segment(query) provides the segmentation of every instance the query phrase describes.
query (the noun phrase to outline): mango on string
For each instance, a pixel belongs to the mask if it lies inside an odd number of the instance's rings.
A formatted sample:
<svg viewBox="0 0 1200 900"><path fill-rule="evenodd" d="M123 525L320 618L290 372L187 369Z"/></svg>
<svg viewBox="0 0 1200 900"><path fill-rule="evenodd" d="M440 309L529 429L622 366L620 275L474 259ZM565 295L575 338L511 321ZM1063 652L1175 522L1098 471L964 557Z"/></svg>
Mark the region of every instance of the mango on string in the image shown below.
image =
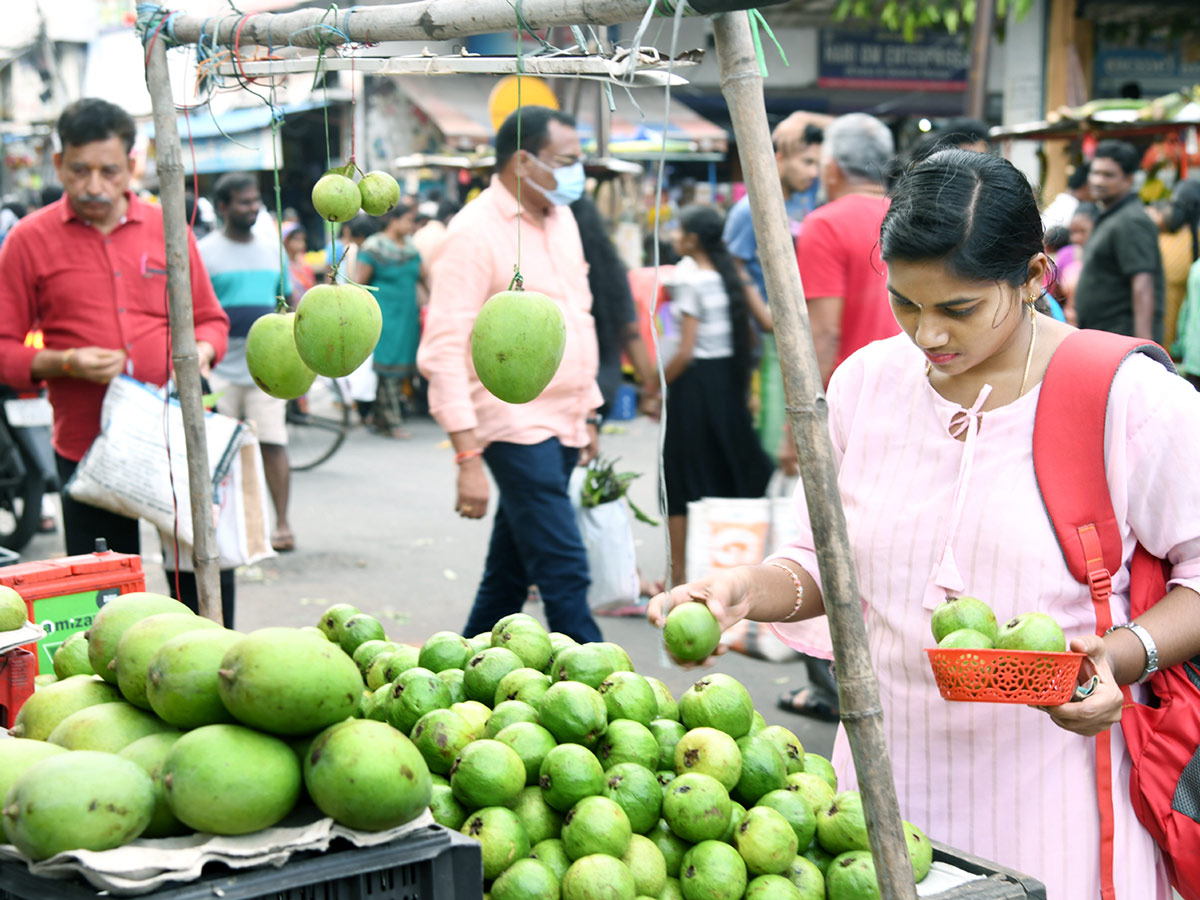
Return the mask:
<svg viewBox="0 0 1200 900"><path fill-rule="evenodd" d="M471 335L471 354L476 373L484 387L497 398L509 403L525 403L537 398L554 377L561 362L566 342L565 320L559 306L546 295L532 291L510 290L494 295L484 304L476 318Z"/></svg>
<svg viewBox="0 0 1200 900"><path fill-rule="evenodd" d="M251 325L246 338L246 360L249 371L256 385L267 394L280 399L290 400L302 396L308 391L316 377L316 373L305 364L297 348L294 333L295 312L280 313L276 312L262 316Z"/></svg>
<svg viewBox="0 0 1200 900"><path fill-rule="evenodd" d="M330 377L343 377L355 371L374 350L382 331L382 316L378 303L368 290L354 284L316 285L306 291L297 307L293 324L293 332L296 348L303 363L318 374Z"/></svg>

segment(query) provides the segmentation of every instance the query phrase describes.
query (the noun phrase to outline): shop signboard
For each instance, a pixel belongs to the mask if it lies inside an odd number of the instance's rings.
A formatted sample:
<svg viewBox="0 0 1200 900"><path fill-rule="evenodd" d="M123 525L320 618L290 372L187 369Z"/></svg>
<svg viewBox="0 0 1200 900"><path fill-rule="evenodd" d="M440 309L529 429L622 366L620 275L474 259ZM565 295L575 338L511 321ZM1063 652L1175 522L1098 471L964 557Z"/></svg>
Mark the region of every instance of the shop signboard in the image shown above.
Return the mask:
<svg viewBox="0 0 1200 900"><path fill-rule="evenodd" d="M970 56L965 34L920 33L909 43L902 34L882 29L861 29L830 27L820 29L819 49L818 88L832 89L958 92L966 90Z"/></svg>
<svg viewBox="0 0 1200 900"><path fill-rule="evenodd" d="M185 175L245 171L272 170L276 164L283 165L282 142L278 133L273 135L270 127L251 131L239 132L226 136L221 134L194 137L189 141L186 130L181 130L182 159Z"/></svg>
<svg viewBox="0 0 1200 900"><path fill-rule="evenodd" d="M1163 37L1140 40L1116 41L1102 37L1097 40L1094 71L1094 96L1099 97L1120 97L1128 85L1137 84L1142 97L1153 97L1190 87L1200 82L1200 38L1174 40Z"/></svg>

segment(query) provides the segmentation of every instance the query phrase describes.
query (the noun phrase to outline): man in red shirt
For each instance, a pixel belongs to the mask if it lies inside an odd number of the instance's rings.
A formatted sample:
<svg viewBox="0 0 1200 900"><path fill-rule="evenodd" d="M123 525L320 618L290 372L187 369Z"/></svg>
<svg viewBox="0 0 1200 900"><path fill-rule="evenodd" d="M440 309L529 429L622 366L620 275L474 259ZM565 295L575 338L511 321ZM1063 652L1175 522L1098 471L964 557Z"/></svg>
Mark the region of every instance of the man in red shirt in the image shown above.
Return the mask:
<svg viewBox="0 0 1200 900"><path fill-rule="evenodd" d="M827 385L835 367L857 349L873 341L900 333L888 301L885 269L878 252L880 227L889 204L883 182L884 172L894 150L892 135L882 122L866 114L856 113L837 118L826 130L823 143L821 180L830 202L806 216L795 244L822 381Z"/></svg>
<svg viewBox="0 0 1200 900"><path fill-rule="evenodd" d="M161 207L142 201L130 191L135 123L124 110L101 99L83 99L66 107L57 124L61 150L53 159L65 196L23 219L9 232L0 250L0 381L23 390L45 381L54 410L53 441L61 484L65 484L99 432L101 406L108 382L122 373L156 386L167 382L170 364L165 242ZM105 538L110 550L139 553L138 522L73 500L64 493L62 499L67 554L91 553L97 538ZM215 296L190 232L189 249L196 338L203 375L225 352L229 323ZM35 325L44 332L45 350L25 346L24 337ZM232 610L232 573L223 574L223 595L229 593L228 623ZM195 595L194 577L181 572L181 591Z"/></svg>

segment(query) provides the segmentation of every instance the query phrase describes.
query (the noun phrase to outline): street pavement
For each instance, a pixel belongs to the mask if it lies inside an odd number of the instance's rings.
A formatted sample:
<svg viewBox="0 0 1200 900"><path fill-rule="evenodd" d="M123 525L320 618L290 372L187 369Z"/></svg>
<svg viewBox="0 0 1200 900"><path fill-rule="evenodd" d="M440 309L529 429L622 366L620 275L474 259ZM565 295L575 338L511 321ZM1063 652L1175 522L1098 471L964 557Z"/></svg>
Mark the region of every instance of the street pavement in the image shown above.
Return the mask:
<svg viewBox="0 0 1200 900"><path fill-rule="evenodd" d="M454 454L441 429L427 418L406 422L412 440L385 439L356 426L335 456L313 471L293 473L290 514L298 549L239 571L235 628L246 631L271 625L314 625L326 606L345 601L381 619L390 639L418 644L437 630L459 630L466 620L482 569L492 519L464 520L454 512ZM717 659L711 670L728 673L745 684L767 722L791 728L807 749L828 756L833 743L834 726L779 710L775 700L781 692L806 684L805 667L799 662L772 663L729 652ZM611 425L601 437L601 454L620 459L619 470L644 472L629 490L636 504L651 514L657 509L657 423L641 418ZM626 648L639 672L661 678L678 697L704 670L686 670L671 664L661 649L661 634L641 617L604 617L597 619L606 638ZM666 570L665 528L633 522L640 570L649 582L662 581ZM149 590L165 591L158 538L144 523L142 541ZM23 561L63 554L60 535L39 536L22 554ZM539 605L529 602L524 610L546 622Z"/></svg>

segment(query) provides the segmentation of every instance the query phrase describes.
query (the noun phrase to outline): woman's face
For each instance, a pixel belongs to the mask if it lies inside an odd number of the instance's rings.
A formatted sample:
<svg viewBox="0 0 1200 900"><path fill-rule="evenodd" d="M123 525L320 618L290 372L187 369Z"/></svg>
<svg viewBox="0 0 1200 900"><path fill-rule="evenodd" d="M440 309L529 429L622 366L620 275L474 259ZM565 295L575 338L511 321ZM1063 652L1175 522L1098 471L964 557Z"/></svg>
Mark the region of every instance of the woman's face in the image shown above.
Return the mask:
<svg viewBox="0 0 1200 900"><path fill-rule="evenodd" d="M300 229L296 229L285 239L285 248L289 257L295 257L306 252L307 248L306 236L304 231Z"/></svg>
<svg viewBox="0 0 1200 900"><path fill-rule="evenodd" d="M912 262L897 260L888 263L888 289L894 315L901 328L924 353L935 370L946 376L960 375L980 367L985 372L1006 363L1016 347L1016 357L1025 352L1027 330L1023 302L1041 283L1046 257L1039 253L1030 264L1030 278L1023 291L1006 284L966 281L948 272L941 261Z"/></svg>
<svg viewBox="0 0 1200 900"><path fill-rule="evenodd" d="M1080 246L1085 245L1090 238L1094 225L1093 219L1086 215L1074 215L1070 221L1069 225L1070 243Z"/></svg>
<svg viewBox="0 0 1200 900"><path fill-rule="evenodd" d="M694 235L686 231L681 227L677 226L671 229L671 239L673 248L678 256L682 257L690 255L696 244L696 239Z"/></svg>
<svg viewBox="0 0 1200 900"><path fill-rule="evenodd" d="M413 234L415 230L416 209L414 209L401 216L395 218L391 220L391 227L394 233L400 236L408 236Z"/></svg>

